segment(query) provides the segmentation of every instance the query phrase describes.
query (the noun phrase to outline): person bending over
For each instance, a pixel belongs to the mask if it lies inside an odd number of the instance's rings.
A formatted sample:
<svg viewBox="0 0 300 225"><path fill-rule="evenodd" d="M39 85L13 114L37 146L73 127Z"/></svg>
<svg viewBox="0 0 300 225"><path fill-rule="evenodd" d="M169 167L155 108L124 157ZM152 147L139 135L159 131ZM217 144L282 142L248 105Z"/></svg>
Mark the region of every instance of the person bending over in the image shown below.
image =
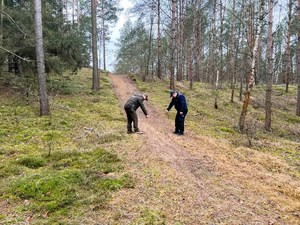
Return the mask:
<svg viewBox="0 0 300 225"><path fill-rule="evenodd" d="M146 117L147 119L148 117L148 113L143 102L144 102L144 100L148 101L148 95L144 94L134 94L134 95L130 97L124 106L125 111L127 116L127 133L135 133L133 132L140 133L140 134L143 133L139 130L138 125L138 117L136 111L140 106L142 110ZM134 131L132 129L132 124L133 122Z"/></svg>
<svg viewBox="0 0 300 225"><path fill-rule="evenodd" d="M183 135L184 133L184 124L185 118L188 112L188 109L185 96L182 94L175 91L171 91L170 94L170 96L172 99L167 109L168 112L174 105L177 112L175 119L175 129L174 133L179 135Z"/></svg>

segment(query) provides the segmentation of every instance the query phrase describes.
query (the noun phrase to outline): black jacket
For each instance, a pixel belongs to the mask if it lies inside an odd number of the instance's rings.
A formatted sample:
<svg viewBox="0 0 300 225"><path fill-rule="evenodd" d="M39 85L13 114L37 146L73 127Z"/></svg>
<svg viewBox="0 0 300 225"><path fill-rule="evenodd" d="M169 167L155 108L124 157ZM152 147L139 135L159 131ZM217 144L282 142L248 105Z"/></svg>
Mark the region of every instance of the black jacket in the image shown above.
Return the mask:
<svg viewBox="0 0 300 225"><path fill-rule="evenodd" d="M144 100L143 96L141 95L132 95L134 96L130 97L124 106L124 109L127 110L132 110L136 111L140 106L142 110L145 115L149 115L148 114L143 102Z"/></svg>
<svg viewBox="0 0 300 225"><path fill-rule="evenodd" d="M185 97L183 94L179 93L178 92L176 98L172 98L172 100L169 105L167 109L169 111L174 105L175 107L175 109L179 112L183 112L185 115L188 111L188 109Z"/></svg>

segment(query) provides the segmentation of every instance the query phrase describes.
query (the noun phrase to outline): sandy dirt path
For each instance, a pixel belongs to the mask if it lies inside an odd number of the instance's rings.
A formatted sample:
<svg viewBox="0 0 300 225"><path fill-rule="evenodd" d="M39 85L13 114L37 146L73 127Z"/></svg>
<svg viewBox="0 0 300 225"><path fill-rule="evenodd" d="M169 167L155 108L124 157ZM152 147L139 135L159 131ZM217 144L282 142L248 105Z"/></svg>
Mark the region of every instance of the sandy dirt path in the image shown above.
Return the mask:
<svg viewBox="0 0 300 225"><path fill-rule="evenodd" d="M116 152L122 156L125 163L126 170L132 174L136 182L135 187L131 189L122 190L114 194L113 198L98 220L100 224L151 224L144 222L151 217L155 224L264 224L287 224L277 205L273 202L271 197L260 190L260 186L267 187L268 190L273 190L276 185L286 182L288 178L282 179L274 182L274 175L266 172L260 165L254 166L250 159L254 157L252 151L245 150L242 155L236 150L227 147L226 143L215 143L212 139L205 137L199 137L187 130L184 136L178 136L172 133L175 122L169 120L165 114L165 109L157 109L151 103L151 96L149 96L150 101L145 103L149 116L148 120L138 108L139 124L140 130L146 133L141 135L133 134L133 140L139 144L140 148L120 148L116 146ZM137 90L134 84L127 76L115 75L110 75L111 81L122 108L128 98ZM126 132L126 124L124 124L124 132ZM249 159L244 157L249 155Z"/></svg>

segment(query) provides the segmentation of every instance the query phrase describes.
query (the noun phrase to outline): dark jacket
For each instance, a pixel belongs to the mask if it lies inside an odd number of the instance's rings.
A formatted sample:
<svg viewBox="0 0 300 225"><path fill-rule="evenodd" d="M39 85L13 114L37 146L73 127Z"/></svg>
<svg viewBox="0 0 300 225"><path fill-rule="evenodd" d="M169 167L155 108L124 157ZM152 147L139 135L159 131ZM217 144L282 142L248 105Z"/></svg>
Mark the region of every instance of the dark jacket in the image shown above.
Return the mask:
<svg viewBox="0 0 300 225"><path fill-rule="evenodd" d="M144 100L143 96L141 95L133 95L133 96L129 98L129 99L124 106L124 109L127 110L132 110L136 111L140 106L142 110L145 115L149 115L148 114L143 102Z"/></svg>
<svg viewBox="0 0 300 225"><path fill-rule="evenodd" d="M175 107L175 109L179 112L183 112L185 115L188 111L188 108L186 102L185 96L183 94L179 93L178 92L176 98L172 98L172 100L167 109L169 111L174 105Z"/></svg>

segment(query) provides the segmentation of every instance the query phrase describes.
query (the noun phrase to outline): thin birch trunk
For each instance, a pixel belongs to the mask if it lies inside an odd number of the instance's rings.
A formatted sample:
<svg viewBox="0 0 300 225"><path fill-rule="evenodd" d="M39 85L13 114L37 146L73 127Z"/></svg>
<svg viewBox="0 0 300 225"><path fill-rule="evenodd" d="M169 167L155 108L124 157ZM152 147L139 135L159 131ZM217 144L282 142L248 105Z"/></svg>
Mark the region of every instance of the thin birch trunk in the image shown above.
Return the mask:
<svg viewBox="0 0 300 225"><path fill-rule="evenodd" d="M239 100L242 101L243 87L244 78L245 74L245 55L245 26L243 22L242 24L242 30L241 47L242 45L241 54L241 63L240 76L240 85ZM246 17L245 16L245 0L243 0L242 5L242 18Z"/></svg>
<svg viewBox="0 0 300 225"><path fill-rule="evenodd" d="M239 121L239 128L242 133L244 133L245 129L245 123L247 110L250 100L250 95L254 85L254 73L256 64L256 60L258 45L258 40L262 30L264 15L264 0L260 0L259 13L256 24L257 29L257 33L254 40L254 45L252 51L252 55L251 70L250 68L248 83L246 91L241 114Z"/></svg>
<svg viewBox="0 0 300 225"><path fill-rule="evenodd" d="M257 64L256 68L257 67L255 75L255 84L258 85L261 79L261 53L262 49L261 42L261 36L259 39L258 49L257 58Z"/></svg>

